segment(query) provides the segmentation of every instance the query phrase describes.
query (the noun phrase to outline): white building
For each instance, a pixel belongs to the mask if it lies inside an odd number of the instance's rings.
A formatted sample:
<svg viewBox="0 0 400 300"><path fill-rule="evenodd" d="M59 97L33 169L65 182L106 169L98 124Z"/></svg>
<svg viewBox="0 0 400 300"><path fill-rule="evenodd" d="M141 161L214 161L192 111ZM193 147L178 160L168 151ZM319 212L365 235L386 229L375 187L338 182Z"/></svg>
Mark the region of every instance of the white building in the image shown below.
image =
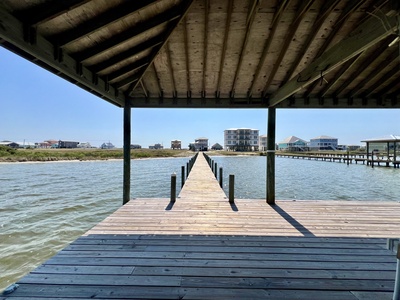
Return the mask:
<svg viewBox="0 0 400 300"><path fill-rule="evenodd" d="M201 138L195 139L195 142L191 144L194 146L194 150L197 151L208 151L208 138L202 137Z"/></svg>
<svg viewBox="0 0 400 300"><path fill-rule="evenodd" d="M262 151L267 151L267 135L260 135L259 138L259 150Z"/></svg>
<svg viewBox="0 0 400 300"><path fill-rule="evenodd" d="M310 140L309 147L311 151L320 150L336 150L338 146L338 139L333 137L327 136L320 136Z"/></svg>
<svg viewBox="0 0 400 300"><path fill-rule="evenodd" d="M241 128L232 128L224 131L224 147L226 150L239 151L258 151L259 147L259 129Z"/></svg>

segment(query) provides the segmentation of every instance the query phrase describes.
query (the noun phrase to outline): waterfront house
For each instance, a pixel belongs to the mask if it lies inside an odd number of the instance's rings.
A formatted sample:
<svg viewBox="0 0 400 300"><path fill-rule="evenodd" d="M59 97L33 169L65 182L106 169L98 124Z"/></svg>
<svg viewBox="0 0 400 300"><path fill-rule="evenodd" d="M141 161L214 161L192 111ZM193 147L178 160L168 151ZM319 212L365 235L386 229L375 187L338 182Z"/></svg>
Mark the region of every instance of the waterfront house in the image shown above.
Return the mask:
<svg viewBox="0 0 400 300"><path fill-rule="evenodd" d="M224 130L224 147L226 150L239 151L259 151L259 129L243 128L232 128L230 129Z"/></svg>
<svg viewBox="0 0 400 300"><path fill-rule="evenodd" d="M116 147L110 142L106 143L103 143L100 148L103 149L112 149Z"/></svg>
<svg viewBox="0 0 400 300"><path fill-rule="evenodd" d="M181 149L181 141L179 140L172 140L171 143L171 149Z"/></svg>
<svg viewBox="0 0 400 300"><path fill-rule="evenodd" d="M223 150L222 144L221 146L219 143L217 143L215 144L210 148L213 150Z"/></svg>
<svg viewBox="0 0 400 300"><path fill-rule="evenodd" d="M309 146L310 150L314 151L325 150L333 150L333 151L337 150L338 144L338 139L333 137L322 135L309 140L310 141Z"/></svg>
<svg viewBox="0 0 400 300"><path fill-rule="evenodd" d="M195 142L190 144L194 147L195 152L196 151L207 151L208 149L208 138L203 137L199 137L201 138L195 139Z"/></svg>
<svg viewBox="0 0 400 300"><path fill-rule="evenodd" d="M298 151L307 151L308 149L307 145L307 141L304 140L295 136L290 136L278 143L278 149L281 151L297 152Z"/></svg>
<svg viewBox="0 0 400 300"><path fill-rule="evenodd" d="M12 148L19 148L19 144L15 142L9 141L1 141L0 144L0 146L6 146Z"/></svg>
<svg viewBox="0 0 400 300"><path fill-rule="evenodd" d="M131 144L130 149L141 149L142 148L141 145L135 144Z"/></svg>
<svg viewBox="0 0 400 300"><path fill-rule="evenodd" d="M163 145L159 144L161 143L157 143L153 145L151 145L150 144L149 149L157 150L159 149L163 149Z"/></svg>
<svg viewBox="0 0 400 300"><path fill-rule="evenodd" d="M79 143L80 142L71 141L67 141L59 140L58 143L58 148L77 148Z"/></svg>

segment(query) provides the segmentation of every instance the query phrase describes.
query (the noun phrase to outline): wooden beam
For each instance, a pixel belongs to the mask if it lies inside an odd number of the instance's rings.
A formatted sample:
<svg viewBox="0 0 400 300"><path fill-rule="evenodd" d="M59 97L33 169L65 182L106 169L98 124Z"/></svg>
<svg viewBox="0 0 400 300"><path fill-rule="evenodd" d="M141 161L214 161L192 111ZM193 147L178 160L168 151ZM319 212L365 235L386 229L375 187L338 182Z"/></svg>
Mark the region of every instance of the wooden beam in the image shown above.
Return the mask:
<svg viewBox="0 0 400 300"><path fill-rule="evenodd" d="M370 96L375 93L376 95L376 91L386 82L392 79L396 74L400 72L400 63L396 63L394 67L382 76L381 75L380 79L375 82L375 84L374 84L368 88L367 88L365 92L361 94L361 97L366 97ZM398 75L396 80L397 81L398 79Z"/></svg>
<svg viewBox="0 0 400 300"><path fill-rule="evenodd" d="M300 82L295 78L288 82L271 96L269 100L269 105L274 106L310 84L319 78L358 54L369 48L397 30L397 16L387 16L385 22L386 29L380 20L373 17L370 18L358 27L346 38L329 49L301 72L301 77L307 79L307 82L302 81Z"/></svg>
<svg viewBox="0 0 400 300"><path fill-rule="evenodd" d="M85 67L79 65L77 61L72 58L69 54L63 52L61 57L55 57L56 47L46 39L39 35L36 36L36 42L32 44L24 39L24 24L13 16L6 10L0 8L0 18L1 22L0 31L0 37L11 44L17 49L17 53L22 56L30 55L35 58L33 62L41 66L46 65L45 68L62 77L76 84L78 84L93 93L118 106L124 106L124 96L119 94L113 86L108 86L103 79L94 80L96 75ZM92 83L97 81L97 85Z"/></svg>
<svg viewBox="0 0 400 300"><path fill-rule="evenodd" d="M253 98L249 104L248 98L218 98L216 97L203 99L201 98L186 98L182 97L175 99L171 97L164 97L161 94L160 97L150 96L152 97L131 97L130 99L132 108L209 108L248 109L260 108L264 109L268 107L264 97ZM391 99L383 99L385 96L380 94L379 97L375 95L367 98L354 98L350 100L344 97L340 98L331 97L319 98L315 97L311 98L294 98L280 102L276 107L280 109L323 109L327 108L332 109L359 108L400 108L400 101L392 104Z"/></svg>
<svg viewBox="0 0 400 300"><path fill-rule="evenodd" d="M116 34L112 37L102 42L91 47L78 52L72 54L75 59L82 62L83 61L100 54L115 46L120 44L133 37L141 34L155 27L159 26L164 23L172 21L180 17L179 12L181 7L186 5L179 5L172 8L145 21L135 25L134 27L120 33Z"/></svg>
<svg viewBox="0 0 400 300"><path fill-rule="evenodd" d="M148 58L146 57L144 57L130 64L120 68L113 72L108 74L107 75L108 80L111 82L117 78L122 76L128 73L143 67L147 65L148 63Z"/></svg>

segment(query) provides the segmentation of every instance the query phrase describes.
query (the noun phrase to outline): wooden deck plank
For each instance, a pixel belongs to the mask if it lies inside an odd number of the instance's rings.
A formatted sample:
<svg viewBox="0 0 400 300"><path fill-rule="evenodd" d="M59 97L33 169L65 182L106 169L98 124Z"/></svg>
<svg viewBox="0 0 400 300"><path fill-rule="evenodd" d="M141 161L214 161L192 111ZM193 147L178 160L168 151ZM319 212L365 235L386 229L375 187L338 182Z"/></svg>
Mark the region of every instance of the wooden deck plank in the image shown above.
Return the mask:
<svg viewBox="0 0 400 300"><path fill-rule="evenodd" d="M235 199L235 205L230 204L202 155L199 155L184 187L173 205L166 199L133 199L17 283L21 286L10 295L0 296L0 300L15 299L171 299L336 299L344 300L377 299L391 299L393 289L396 264L395 255L386 249L386 238L399 238L400 203L395 202L351 201L277 201L277 205L269 207L263 199Z"/></svg>

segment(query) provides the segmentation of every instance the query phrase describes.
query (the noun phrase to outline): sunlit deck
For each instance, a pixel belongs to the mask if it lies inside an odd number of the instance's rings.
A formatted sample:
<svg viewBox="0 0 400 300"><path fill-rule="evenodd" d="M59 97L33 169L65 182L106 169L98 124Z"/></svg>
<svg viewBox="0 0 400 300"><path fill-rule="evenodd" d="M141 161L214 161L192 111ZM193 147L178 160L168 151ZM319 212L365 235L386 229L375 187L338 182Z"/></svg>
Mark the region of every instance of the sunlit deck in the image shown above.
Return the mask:
<svg viewBox="0 0 400 300"><path fill-rule="evenodd" d="M253 200L238 199L231 205L208 166L203 156L199 156L182 190L174 205L167 199L133 199L48 261L18 282L20 288L3 299L216 299L350 299L391 299L393 293L396 263L395 254L386 249L386 238L399 238L400 202L348 201L278 201L276 206L268 206L264 200Z"/></svg>

